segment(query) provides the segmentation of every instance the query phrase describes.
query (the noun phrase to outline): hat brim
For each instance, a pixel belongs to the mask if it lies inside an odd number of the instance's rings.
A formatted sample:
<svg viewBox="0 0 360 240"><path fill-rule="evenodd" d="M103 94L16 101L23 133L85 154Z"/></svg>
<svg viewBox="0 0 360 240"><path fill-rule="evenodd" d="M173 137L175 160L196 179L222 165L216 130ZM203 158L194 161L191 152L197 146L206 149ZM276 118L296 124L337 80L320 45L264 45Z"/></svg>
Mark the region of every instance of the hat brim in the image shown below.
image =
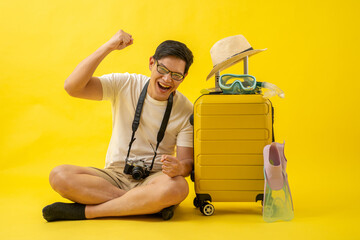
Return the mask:
<svg viewBox="0 0 360 240"><path fill-rule="evenodd" d="M207 77L206 80L209 80L216 72L224 70L237 63L241 61L244 57L249 56L251 56L260 52L267 50L268 49L256 49L254 50L246 51L246 52L236 55L216 65L211 71Z"/></svg>

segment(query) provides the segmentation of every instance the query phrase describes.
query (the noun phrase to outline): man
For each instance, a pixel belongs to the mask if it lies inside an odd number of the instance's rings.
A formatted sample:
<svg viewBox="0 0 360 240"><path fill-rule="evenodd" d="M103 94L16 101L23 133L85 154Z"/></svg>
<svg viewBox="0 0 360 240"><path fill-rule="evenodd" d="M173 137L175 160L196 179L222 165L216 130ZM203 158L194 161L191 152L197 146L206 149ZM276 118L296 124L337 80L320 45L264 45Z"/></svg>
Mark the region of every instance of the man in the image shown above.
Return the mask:
<svg viewBox="0 0 360 240"><path fill-rule="evenodd" d="M89 219L101 217L151 214L156 213L167 207L179 204L188 196L188 184L184 177L188 176L192 169L193 159L192 127L189 122L189 118L192 112L192 104L186 97L176 90L188 74L188 70L193 61L193 55L185 44L175 41L166 41L159 45L154 55L149 59L150 78L137 74L110 74L99 77L92 76L100 62L111 52L115 50L121 50L133 44L133 39L131 35L120 29L112 38L79 64L66 80L64 88L73 97L95 100L108 100L112 102L113 118L113 130L106 158L106 164L104 169L66 165L57 166L51 171L49 179L52 188L62 196L75 203L56 203L46 206L43 210L43 216L47 221ZM148 177L136 179L131 175L131 170L124 174L124 167L126 163L135 166L143 164L149 169L153 166ZM133 122L140 95L145 90L147 90L137 130L133 131ZM165 133L161 134L159 130L166 121L165 115L169 112L168 107L171 111ZM164 137L159 143L159 134ZM173 156L176 148L176 157Z"/></svg>

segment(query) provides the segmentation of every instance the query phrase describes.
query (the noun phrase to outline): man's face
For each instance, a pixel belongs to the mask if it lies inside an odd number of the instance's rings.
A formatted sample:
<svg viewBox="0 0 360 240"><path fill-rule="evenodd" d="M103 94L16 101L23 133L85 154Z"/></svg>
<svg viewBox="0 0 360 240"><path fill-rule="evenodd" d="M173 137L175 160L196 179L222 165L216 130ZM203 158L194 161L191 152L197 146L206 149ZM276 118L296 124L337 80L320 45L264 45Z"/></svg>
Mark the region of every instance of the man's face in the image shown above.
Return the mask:
<svg viewBox="0 0 360 240"><path fill-rule="evenodd" d="M162 74L158 72L157 65L161 66L161 68L170 71L174 73L179 73L184 76L185 65L186 65L185 61L179 58L172 56L161 58L161 59L157 61L152 57L151 57L149 62L150 66L151 74L150 83L148 89L148 94L154 99L159 101L163 101L167 100L170 94L175 91L184 79L177 81L173 79L170 72L166 74Z"/></svg>

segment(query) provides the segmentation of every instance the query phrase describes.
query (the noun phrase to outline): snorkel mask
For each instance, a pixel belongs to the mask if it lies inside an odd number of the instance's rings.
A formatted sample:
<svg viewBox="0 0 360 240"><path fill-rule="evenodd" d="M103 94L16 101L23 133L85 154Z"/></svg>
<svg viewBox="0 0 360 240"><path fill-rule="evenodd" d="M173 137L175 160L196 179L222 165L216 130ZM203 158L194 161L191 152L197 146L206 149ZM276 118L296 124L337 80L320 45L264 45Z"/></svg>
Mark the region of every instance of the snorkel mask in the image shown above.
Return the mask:
<svg viewBox="0 0 360 240"><path fill-rule="evenodd" d="M229 74L223 74L222 76L221 74L219 81L219 85L223 92L223 93L228 94L253 94L257 93L256 89L257 87L256 80L254 76L246 74L241 75Z"/></svg>

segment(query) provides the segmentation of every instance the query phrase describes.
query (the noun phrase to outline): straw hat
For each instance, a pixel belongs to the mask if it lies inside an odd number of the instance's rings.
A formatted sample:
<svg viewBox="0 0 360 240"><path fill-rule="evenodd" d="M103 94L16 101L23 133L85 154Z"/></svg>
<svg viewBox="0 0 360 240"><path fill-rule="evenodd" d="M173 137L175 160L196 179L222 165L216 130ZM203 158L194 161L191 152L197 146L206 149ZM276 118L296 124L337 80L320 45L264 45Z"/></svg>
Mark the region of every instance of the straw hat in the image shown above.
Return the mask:
<svg viewBox="0 0 360 240"><path fill-rule="evenodd" d="M234 35L236 36L231 36L220 40L214 44L210 51L211 56L213 64L213 68L209 74L206 79L207 80L213 76L216 72L221 71L225 69L242 60L244 57L253 55L260 52L267 50L265 49L253 49L249 43L243 35Z"/></svg>

